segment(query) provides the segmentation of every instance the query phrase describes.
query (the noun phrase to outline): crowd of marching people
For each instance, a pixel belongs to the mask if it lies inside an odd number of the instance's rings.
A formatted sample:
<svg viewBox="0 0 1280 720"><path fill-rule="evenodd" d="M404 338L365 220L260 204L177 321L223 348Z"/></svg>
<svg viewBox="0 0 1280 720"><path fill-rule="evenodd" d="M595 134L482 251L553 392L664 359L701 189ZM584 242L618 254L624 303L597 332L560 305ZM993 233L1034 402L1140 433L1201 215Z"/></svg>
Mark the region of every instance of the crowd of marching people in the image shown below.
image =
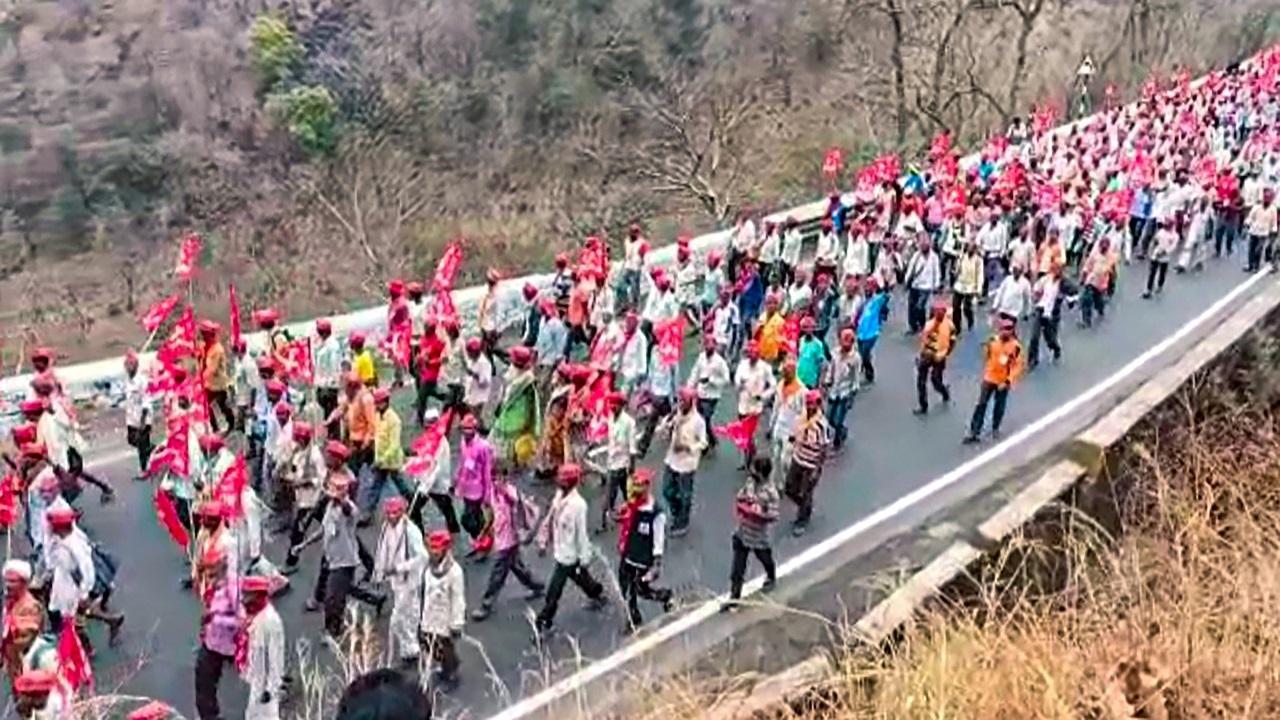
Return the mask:
<svg viewBox="0 0 1280 720"><path fill-rule="evenodd" d="M307 609L322 614L326 634L339 639L349 628L350 600L389 618L390 659L444 693L462 677L458 641L467 625L489 619L512 576L535 606L538 632L552 632L567 583L575 585L593 609L610 602L595 560L601 537L616 546L616 578L628 632L645 623L641 601L667 612L678 599L662 582L663 558L698 519L695 490L705 458L727 443L741 456L742 485L735 498L728 612L738 608L750 555L764 566L767 591L776 580L773 529L787 517L792 535L807 533L827 461L850 444L853 399L877 383L876 346L893 316L917 342L915 414L953 400L947 364L964 337L979 337L983 364L965 444L1000 434L1012 389L1024 373L1064 357L1062 323L1074 315L1083 329L1106 319L1119 282L1141 284L1146 299L1164 293L1169 274L1192 273L1243 248L1247 272L1278 262L1276 189L1280 181L1280 53L1274 50L1192 85L1186 74L1144 89L1143 100L1055 130L1053 113L1042 108L962 163L945 132L933 141L923 167L905 167L888 155L855 173L853 191L833 194L814 234L796 219L741 214L725 247L702 250L680 237L673 265L651 262L645 228L635 223L614 249L599 236L557 257L551 282L508 292L509 281L493 270L474 317L461 318L450 299L463 247L449 247L429 283L390 281L385 331L341 335L323 318L297 336L271 308L249 315L264 342L248 343L234 299L228 325L198 317L178 293L153 307L142 324L168 332L146 368L132 352L125 360L125 424L142 480L153 484L156 515L188 567L176 581L202 609L194 671L197 717L220 718L218 690L223 674L234 669L250 687L246 719L277 719L290 684L285 626L271 599L293 585L307 585ZM0 521L26 532L6 563L2 658L22 717L61 718L92 676L94 622L116 643L125 619L111 605L116 559L91 532L93 511L80 498L89 484L109 503L118 490L86 470L84 433L54 367L54 351L42 347L31 358L36 371L6 458L13 470L0 489ZM178 275L189 279L200 241L184 239ZM468 608L465 584L486 573L481 602ZM168 716L159 703L135 711L138 720ZM698 347L690 365L683 350L692 336ZM288 540L274 558L272 535Z"/></svg>

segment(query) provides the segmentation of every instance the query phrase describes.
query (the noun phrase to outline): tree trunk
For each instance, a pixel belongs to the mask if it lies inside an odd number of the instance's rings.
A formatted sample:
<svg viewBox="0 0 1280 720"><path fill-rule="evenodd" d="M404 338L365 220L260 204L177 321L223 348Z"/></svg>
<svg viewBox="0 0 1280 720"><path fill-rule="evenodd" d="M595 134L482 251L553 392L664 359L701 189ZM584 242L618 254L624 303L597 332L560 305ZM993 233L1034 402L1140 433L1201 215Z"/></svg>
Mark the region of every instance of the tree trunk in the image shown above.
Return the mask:
<svg viewBox="0 0 1280 720"><path fill-rule="evenodd" d="M1029 37L1034 30L1036 22L1043 7L1043 0L1032 0L1029 6L1024 9L1020 4L1015 4L1014 8L1018 12L1021 22L1016 45L1014 69L1010 81L1006 104L1010 112L1017 113L1018 100L1026 70Z"/></svg>
<svg viewBox="0 0 1280 720"><path fill-rule="evenodd" d="M886 0L884 10L889 17L892 34L890 56L892 66L896 112L896 144L901 147L906 141L909 120L906 87L906 73L903 52L905 41L905 31L902 16L903 10L898 0Z"/></svg>

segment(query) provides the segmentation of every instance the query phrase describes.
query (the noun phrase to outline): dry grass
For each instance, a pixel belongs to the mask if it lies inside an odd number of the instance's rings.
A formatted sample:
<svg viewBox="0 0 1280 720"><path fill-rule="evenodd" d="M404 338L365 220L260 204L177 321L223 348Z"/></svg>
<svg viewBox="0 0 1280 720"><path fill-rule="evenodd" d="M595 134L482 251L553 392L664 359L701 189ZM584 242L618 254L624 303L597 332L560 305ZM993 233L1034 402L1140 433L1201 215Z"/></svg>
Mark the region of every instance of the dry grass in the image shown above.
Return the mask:
<svg viewBox="0 0 1280 720"><path fill-rule="evenodd" d="M1225 365L1199 378L1131 436L1111 463L1112 471L1102 480L1103 512L1062 507L1056 518L1010 543L973 576L965 592L938 603L884 652L852 650L839 661L839 672L775 718L781 720L864 718L988 720L1039 718L1109 720L1280 717L1280 415L1275 388L1276 341L1255 337ZM650 717L701 718L731 682L720 680L717 692L665 692Z"/></svg>

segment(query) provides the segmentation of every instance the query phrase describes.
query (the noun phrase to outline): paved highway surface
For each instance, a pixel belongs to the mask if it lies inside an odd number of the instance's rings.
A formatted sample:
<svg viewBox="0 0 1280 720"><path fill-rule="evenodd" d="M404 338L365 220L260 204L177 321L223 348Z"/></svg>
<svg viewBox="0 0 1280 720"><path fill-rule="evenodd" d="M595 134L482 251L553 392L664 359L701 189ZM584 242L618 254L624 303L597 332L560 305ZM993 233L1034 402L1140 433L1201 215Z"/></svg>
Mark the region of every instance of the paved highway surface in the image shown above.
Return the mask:
<svg viewBox="0 0 1280 720"><path fill-rule="evenodd" d="M811 533L797 541L784 531L795 509L786 503L775 548L781 561L981 452L982 447L962 447L960 442L977 394L979 345L987 332L985 325L961 339L948 372L955 400L949 409L936 404L928 417L913 416L915 339L902 337L905 315L902 296L896 296L893 316L876 351L877 384L859 395L850 414L851 444L828 464L819 489ZM162 698L194 718L192 664L198 612L194 598L179 589L178 578L184 571L179 555L154 519L150 485L129 480L136 470L133 459L102 451L95 470L108 476L120 490L120 501L114 506L88 508L85 526L123 560L114 604L129 615L121 650L102 649L96 662L100 692L120 687L126 693ZM1064 358L1059 365L1046 363L1025 378L1011 394L1006 433L1040 416L1103 379L1191 319L1246 278L1234 259L1212 261L1205 272L1171 277L1164 295L1147 301L1139 297L1147 266L1141 263L1122 269L1121 288L1105 320L1090 331L1077 328L1075 311L1063 323ZM557 624L565 631L541 648L532 641L530 607L512 578L494 615L484 623L468 623L467 631L482 647L495 672L490 673L476 646L462 644L463 683L441 706L460 716L482 717L566 674L583 658L603 657L624 642L620 609L589 613L575 587L567 587ZM663 581L687 599L704 598L727 589L732 526L732 496L738 487L740 456L724 443L716 454L706 460L698 475L693 527L686 537L669 542ZM301 610L315 577L318 548L312 547L294 580L295 590L277 602L291 640L321 637L320 617ZM223 681L223 714L233 718L243 713L244 689L236 678ZM489 565L466 563L469 601L478 603ZM655 443L645 463L658 469L665 446ZM736 405L730 397L720 404L720 424L729 419ZM545 577L551 561L528 554L533 568ZM596 539L610 558L614 557L613 533ZM269 554L279 562L285 553L281 538L272 540ZM649 618L659 611L655 605L641 606Z"/></svg>

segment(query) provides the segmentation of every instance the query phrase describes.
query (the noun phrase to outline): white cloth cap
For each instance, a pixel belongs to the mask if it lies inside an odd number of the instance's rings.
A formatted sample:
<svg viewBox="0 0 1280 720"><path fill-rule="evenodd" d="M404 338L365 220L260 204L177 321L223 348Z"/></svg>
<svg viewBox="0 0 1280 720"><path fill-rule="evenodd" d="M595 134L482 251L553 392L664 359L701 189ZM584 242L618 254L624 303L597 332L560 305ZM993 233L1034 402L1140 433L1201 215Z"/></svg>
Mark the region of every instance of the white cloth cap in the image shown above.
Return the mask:
<svg viewBox="0 0 1280 720"><path fill-rule="evenodd" d="M32 567L28 561L17 559L12 559L5 562L3 568L3 573L4 577L16 576L27 582L31 581L32 573Z"/></svg>

